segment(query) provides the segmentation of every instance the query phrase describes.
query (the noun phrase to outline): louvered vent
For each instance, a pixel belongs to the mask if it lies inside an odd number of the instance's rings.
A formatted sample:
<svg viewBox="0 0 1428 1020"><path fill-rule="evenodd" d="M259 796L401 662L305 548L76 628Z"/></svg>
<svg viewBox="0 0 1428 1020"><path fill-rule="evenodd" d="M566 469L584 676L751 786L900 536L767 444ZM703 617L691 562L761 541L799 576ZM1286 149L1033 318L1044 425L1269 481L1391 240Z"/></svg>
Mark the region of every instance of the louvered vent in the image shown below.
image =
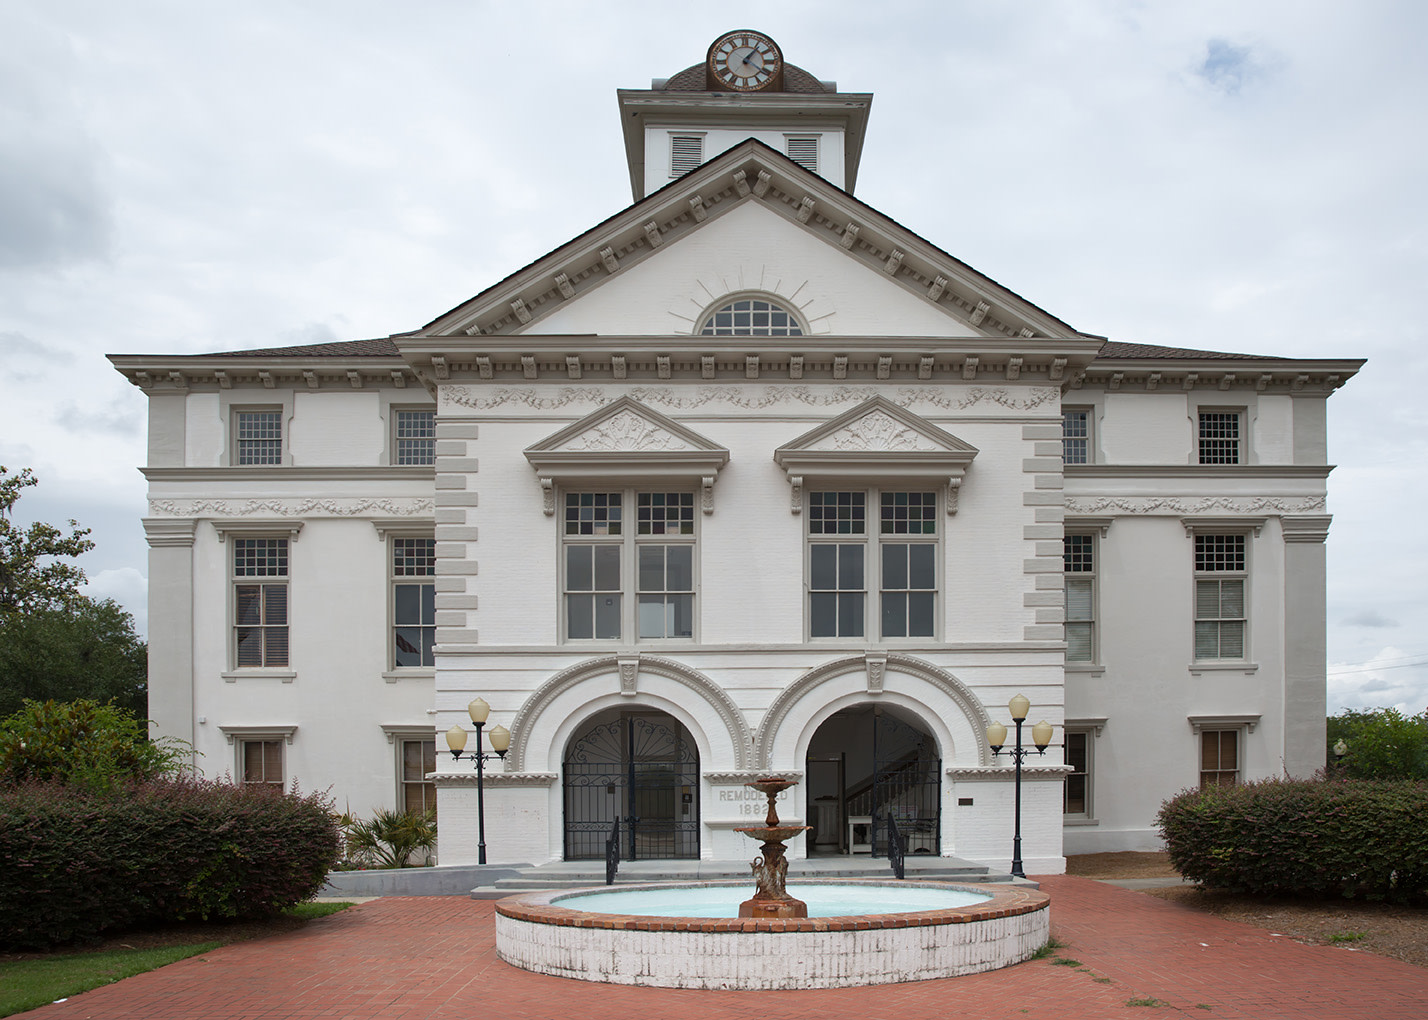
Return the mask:
<svg viewBox="0 0 1428 1020"><path fill-rule="evenodd" d="M796 162L812 173L819 173L819 139L816 135L812 137L791 137L786 139L786 147L789 158Z"/></svg>
<svg viewBox="0 0 1428 1020"><path fill-rule="evenodd" d="M703 161L703 135L685 136L671 135L670 178L676 178L698 167Z"/></svg>

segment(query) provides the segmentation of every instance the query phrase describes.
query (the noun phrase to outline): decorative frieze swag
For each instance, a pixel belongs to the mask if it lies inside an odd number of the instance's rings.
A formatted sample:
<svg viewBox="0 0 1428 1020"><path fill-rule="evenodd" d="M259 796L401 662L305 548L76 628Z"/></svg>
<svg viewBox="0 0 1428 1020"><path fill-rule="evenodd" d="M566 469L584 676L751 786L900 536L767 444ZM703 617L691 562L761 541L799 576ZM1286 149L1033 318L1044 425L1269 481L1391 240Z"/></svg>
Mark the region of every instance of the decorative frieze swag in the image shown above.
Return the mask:
<svg viewBox="0 0 1428 1020"><path fill-rule="evenodd" d="M205 517L240 518L263 514L286 518L399 516L411 518L434 515L434 500L429 498L402 499L390 498L305 498L218 499L149 499L150 517L173 517L190 518Z"/></svg>
<svg viewBox="0 0 1428 1020"><path fill-rule="evenodd" d="M1293 498L1213 496L1197 497L1123 497L1119 496L1085 497L1066 496L1064 504L1067 515L1089 515L1109 513L1140 515L1159 515L1185 517L1208 514L1217 511L1236 514L1313 514L1325 508L1325 497L1319 496Z"/></svg>

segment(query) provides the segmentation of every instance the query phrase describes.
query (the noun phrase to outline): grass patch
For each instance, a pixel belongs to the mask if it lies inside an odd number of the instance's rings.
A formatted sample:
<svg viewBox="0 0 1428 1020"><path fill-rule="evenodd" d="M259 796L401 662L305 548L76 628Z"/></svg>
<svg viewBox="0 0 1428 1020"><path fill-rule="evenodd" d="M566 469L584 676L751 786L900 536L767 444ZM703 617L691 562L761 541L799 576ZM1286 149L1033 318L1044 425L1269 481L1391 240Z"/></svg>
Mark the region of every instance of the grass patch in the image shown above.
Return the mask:
<svg viewBox="0 0 1428 1020"><path fill-rule="evenodd" d="M1052 965L1074 967L1078 967L1082 966L1081 961L1067 958L1058 958L1052 960Z"/></svg>
<svg viewBox="0 0 1428 1020"><path fill-rule="evenodd" d="M1067 944L1062 942L1055 937L1051 937L1038 949L1028 958L1032 960L1038 960L1053 956L1056 950L1063 948L1067 948Z"/></svg>
<svg viewBox="0 0 1428 1020"><path fill-rule="evenodd" d="M1328 942L1332 944L1339 944L1357 942L1367 938L1367 933L1360 931L1342 931L1328 935Z"/></svg>
<svg viewBox="0 0 1428 1020"><path fill-rule="evenodd" d="M196 943L163 945L149 948L104 950L93 952L58 952L39 958L0 963L0 1017L7 1017L221 947L243 936ZM303 922L329 916L354 905L349 902L304 902L283 911L283 915Z"/></svg>
<svg viewBox="0 0 1428 1020"><path fill-rule="evenodd" d="M1107 984L1112 983L1112 979L1105 977L1096 977L1091 980L1097 983Z"/></svg>
<svg viewBox="0 0 1428 1020"><path fill-rule="evenodd" d="M332 915L354 905L350 902L306 902L297 904L283 912L284 915L306 921L313 920Z"/></svg>
<svg viewBox="0 0 1428 1020"><path fill-rule="evenodd" d="M222 942L208 942L191 945L59 955L46 958L0 964L0 1017L21 1012L190 957L218 948Z"/></svg>
<svg viewBox="0 0 1428 1020"><path fill-rule="evenodd" d="M1163 1001L1153 997L1131 998L1124 1004L1128 1007L1148 1007L1157 1008L1166 1004Z"/></svg>

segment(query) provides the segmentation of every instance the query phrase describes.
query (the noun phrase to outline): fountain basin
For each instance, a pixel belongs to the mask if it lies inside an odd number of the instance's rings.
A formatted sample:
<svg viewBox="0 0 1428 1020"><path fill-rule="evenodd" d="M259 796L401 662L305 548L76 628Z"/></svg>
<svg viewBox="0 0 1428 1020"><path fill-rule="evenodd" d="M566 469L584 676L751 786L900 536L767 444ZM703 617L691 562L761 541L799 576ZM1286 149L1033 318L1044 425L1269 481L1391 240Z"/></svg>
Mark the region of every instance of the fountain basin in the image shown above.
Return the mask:
<svg viewBox="0 0 1428 1020"><path fill-rule="evenodd" d="M935 882L806 880L798 885L798 894L815 904L824 890L884 888L900 899L918 887L939 892L954 890L986 897L965 905L892 912L862 912L809 918L718 918L617 913L618 900L591 900L600 910L581 909L581 897L612 895L606 887L520 894L496 902L496 954L507 963L536 972L591 981L659 987L756 990L847 987L958 976L1006 967L1030 957L1049 937L1049 896L1026 886L967 887ZM621 892L697 890L726 885L736 902L746 885L732 883L664 883L623 887Z"/></svg>

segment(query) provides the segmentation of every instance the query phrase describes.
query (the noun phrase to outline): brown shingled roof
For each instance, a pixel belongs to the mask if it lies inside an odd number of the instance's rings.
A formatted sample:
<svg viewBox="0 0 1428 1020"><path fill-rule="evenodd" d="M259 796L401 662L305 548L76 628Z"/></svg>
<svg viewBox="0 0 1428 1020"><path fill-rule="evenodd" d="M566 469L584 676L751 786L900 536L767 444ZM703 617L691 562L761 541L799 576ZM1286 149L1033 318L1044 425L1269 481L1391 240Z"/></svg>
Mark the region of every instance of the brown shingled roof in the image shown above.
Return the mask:
<svg viewBox="0 0 1428 1020"><path fill-rule="evenodd" d="M398 357L399 353L394 343L388 337L362 340L329 342L307 345L220 352L202 355L202 357Z"/></svg>
<svg viewBox="0 0 1428 1020"><path fill-rule="evenodd" d="M1142 360L1149 359L1178 360L1268 360L1281 361L1286 359L1274 356L1210 351L1132 343L1107 341L1097 354L1098 359Z"/></svg>
<svg viewBox="0 0 1428 1020"><path fill-rule="evenodd" d="M784 67L784 93L826 94L832 91L826 87L813 75L800 67L786 63ZM699 63L681 71L667 80L661 91L692 92L709 92L706 87L705 64Z"/></svg>

